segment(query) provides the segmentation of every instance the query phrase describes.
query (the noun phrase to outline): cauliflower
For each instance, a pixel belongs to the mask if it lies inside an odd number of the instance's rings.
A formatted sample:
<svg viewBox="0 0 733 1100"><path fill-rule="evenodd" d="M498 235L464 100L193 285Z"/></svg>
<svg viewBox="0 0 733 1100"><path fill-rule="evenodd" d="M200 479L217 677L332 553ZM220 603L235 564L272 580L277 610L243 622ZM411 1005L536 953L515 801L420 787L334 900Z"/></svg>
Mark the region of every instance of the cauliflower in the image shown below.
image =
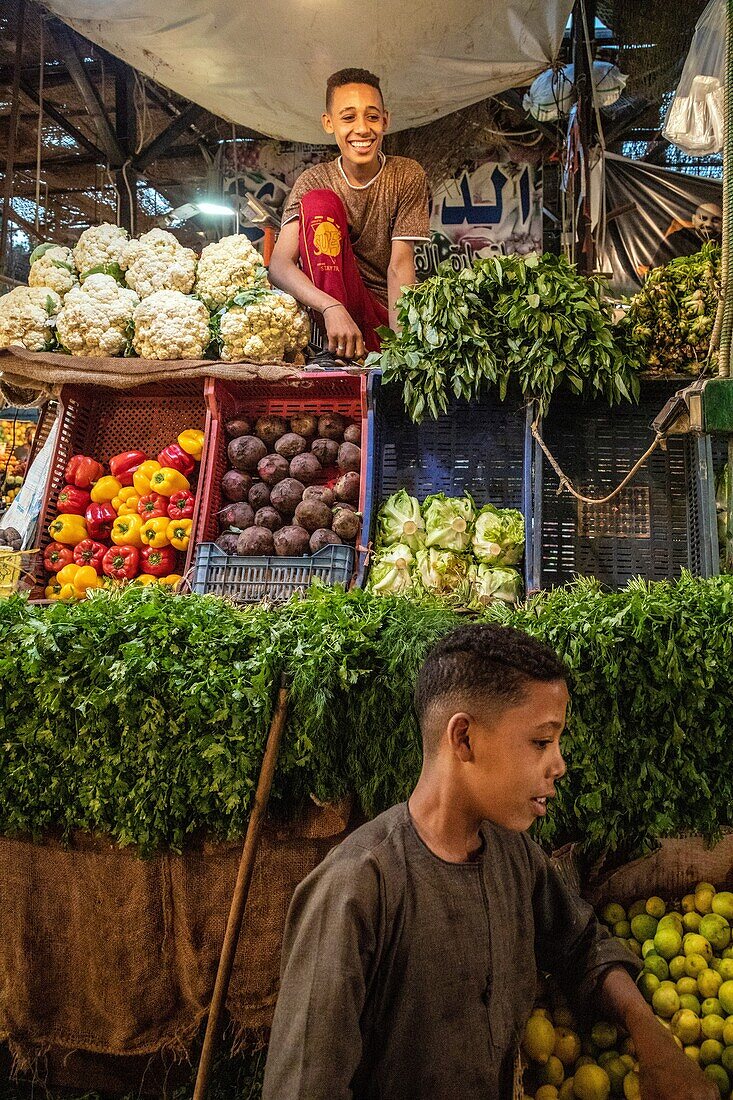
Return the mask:
<svg viewBox="0 0 733 1100"><path fill-rule="evenodd" d="M259 363L283 359L287 350L296 340L302 340L303 334L296 301L280 292L262 288L254 288L236 295L231 305L219 311L217 317L222 361L249 361ZM298 326L297 335L294 326L294 313Z"/></svg>
<svg viewBox="0 0 733 1100"><path fill-rule="evenodd" d="M204 247L198 264L195 291L211 310L218 309L232 300L238 291L256 287L268 287L267 273L260 255L244 235L232 235Z"/></svg>
<svg viewBox="0 0 733 1100"><path fill-rule="evenodd" d="M0 298L0 348L19 345L31 351L39 351L48 350L53 344L53 326L62 304L60 296L53 288L44 286L25 287L19 285Z"/></svg>
<svg viewBox="0 0 733 1100"><path fill-rule="evenodd" d="M142 299L160 290L177 290L186 295L190 294L194 286L197 258L193 250L183 247L171 232L155 228L139 238L130 241L125 252L126 282Z"/></svg>
<svg viewBox="0 0 733 1100"><path fill-rule="evenodd" d="M305 349L310 339L311 328L309 315L293 297L278 289L273 289L273 293L278 295L280 299L279 304L283 311L282 315L278 310L277 317L282 317L286 325L286 340L285 349L286 353L296 353Z"/></svg>
<svg viewBox="0 0 733 1100"><path fill-rule="evenodd" d="M118 356L124 354L129 344L129 335L133 312L140 300L134 291L120 286L110 274L94 274L88 276L82 285L71 290L67 294L57 320L57 333L59 341L73 356L99 357Z"/></svg>
<svg viewBox="0 0 733 1100"><path fill-rule="evenodd" d="M48 287L52 289L63 298L68 291L79 283L74 266L72 252L69 248L48 243L38 247L31 255L31 263L28 284L32 287Z"/></svg>
<svg viewBox="0 0 733 1100"><path fill-rule="evenodd" d="M73 258L78 272L82 275L94 268L118 265L122 271L126 264L125 255L128 244L128 234L126 230L110 223L103 223L97 226L93 226L83 232L73 250Z"/></svg>
<svg viewBox="0 0 733 1100"><path fill-rule="evenodd" d="M138 355L143 358L164 360L183 359L201 359L210 341L209 313L205 305L197 298L185 295L178 290L160 290L144 298L134 311L134 331L133 344Z"/></svg>

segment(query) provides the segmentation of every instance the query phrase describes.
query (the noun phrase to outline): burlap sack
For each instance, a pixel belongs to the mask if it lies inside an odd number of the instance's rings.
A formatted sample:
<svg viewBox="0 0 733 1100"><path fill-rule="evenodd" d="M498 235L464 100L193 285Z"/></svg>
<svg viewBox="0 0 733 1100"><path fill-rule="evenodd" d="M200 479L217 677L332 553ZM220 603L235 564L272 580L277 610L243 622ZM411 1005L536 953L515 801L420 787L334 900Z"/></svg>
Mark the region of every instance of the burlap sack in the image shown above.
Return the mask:
<svg viewBox="0 0 733 1100"><path fill-rule="evenodd" d="M178 857L165 853L147 861L89 835L78 835L70 848L49 840L42 843L0 838L0 1040L7 1041L19 1067L29 1066L39 1053L55 1047L111 1055L144 1055L166 1050L184 1055L198 1031L211 996L242 844L205 844ZM227 1003L234 1047L259 1041L270 1024L276 996L283 925L291 896L296 886L345 834L349 809L345 804L336 809L312 807L291 827L267 826L263 832Z"/></svg>

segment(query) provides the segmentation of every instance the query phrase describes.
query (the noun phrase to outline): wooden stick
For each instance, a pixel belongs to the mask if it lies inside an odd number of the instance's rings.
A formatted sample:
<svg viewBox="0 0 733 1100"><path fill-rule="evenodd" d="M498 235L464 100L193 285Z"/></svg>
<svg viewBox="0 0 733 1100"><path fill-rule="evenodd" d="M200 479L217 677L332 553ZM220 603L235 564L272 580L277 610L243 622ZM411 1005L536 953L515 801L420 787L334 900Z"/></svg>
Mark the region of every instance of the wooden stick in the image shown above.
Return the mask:
<svg viewBox="0 0 733 1100"><path fill-rule="evenodd" d="M209 1084L212 1063L219 1039L221 1019L227 994L252 877L262 824L268 803L287 711L288 690L281 682L276 707L269 730L252 811L249 821L230 910L211 1003L209 1010L205 1036L192 1100L205 1100Z"/></svg>

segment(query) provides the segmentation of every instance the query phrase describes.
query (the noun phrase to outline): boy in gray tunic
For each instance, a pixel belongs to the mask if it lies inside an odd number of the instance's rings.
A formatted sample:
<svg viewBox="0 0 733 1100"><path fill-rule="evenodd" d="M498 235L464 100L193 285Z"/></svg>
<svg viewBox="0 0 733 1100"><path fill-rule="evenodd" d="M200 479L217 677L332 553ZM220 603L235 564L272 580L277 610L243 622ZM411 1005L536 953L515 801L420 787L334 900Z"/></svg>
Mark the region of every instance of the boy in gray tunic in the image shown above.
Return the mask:
<svg viewBox="0 0 733 1100"><path fill-rule="evenodd" d="M559 745L568 703L565 668L552 651L520 631L492 625L473 625L452 632L431 651L419 674L415 699L423 740L423 772L408 802L396 806L349 835L295 891L285 929L280 990L271 1037L264 1086L264 1100L510 1100L518 1041L535 1000L537 968L550 972L577 1001L602 1012L629 1032L637 1049L643 1100L715 1100L717 1091L659 1024L632 981L639 962L598 924L590 907L570 891L525 830L545 811L565 768Z"/></svg>

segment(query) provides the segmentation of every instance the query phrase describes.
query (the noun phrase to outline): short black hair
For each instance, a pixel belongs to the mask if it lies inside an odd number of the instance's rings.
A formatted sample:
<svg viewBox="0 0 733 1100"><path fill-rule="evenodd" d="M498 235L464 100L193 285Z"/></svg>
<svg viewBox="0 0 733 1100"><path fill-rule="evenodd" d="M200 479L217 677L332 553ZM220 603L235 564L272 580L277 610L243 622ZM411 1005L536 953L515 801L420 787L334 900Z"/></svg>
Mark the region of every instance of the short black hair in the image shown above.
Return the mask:
<svg viewBox="0 0 733 1100"><path fill-rule="evenodd" d="M376 89L379 93L384 106L384 100L381 89L379 77L364 68L344 68L332 74L328 79L326 87L326 110L330 111L332 103L333 94L336 89L351 84L366 84Z"/></svg>
<svg viewBox="0 0 733 1100"><path fill-rule="evenodd" d="M520 630L495 624L477 624L453 630L434 646L427 656L418 674L414 700L419 721L425 739L426 716L432 704L441 697L480 694L499 707L515 705L522 701L528 683L535 681L547 683L567 680L567 669L556 653L548 646ZM426 750L435 747L425 744Z"/></svg>

